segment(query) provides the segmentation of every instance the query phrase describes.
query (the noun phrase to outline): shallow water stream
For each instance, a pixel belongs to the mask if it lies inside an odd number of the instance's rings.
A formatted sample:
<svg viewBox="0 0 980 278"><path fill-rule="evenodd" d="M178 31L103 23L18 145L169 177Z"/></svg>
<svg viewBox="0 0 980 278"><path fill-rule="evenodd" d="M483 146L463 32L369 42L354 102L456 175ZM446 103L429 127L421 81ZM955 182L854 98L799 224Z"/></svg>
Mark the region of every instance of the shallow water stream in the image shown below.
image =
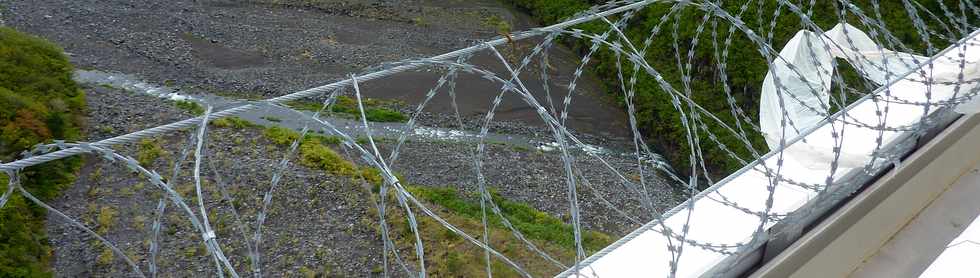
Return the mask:
<svg viewBox="0 0 980 278"><path fill-rule="evenodd" d="M92 70L76 70L74 78L78 83L116 88L135 93L146 94L174 101L184 100L196 102L204 106L210 105L216 111L252 103L252 101L230 98L199 91L188 91L161 85L150 84L133 75ZM411 129L404 123L368 122L373 137L392 139L396 139L408 130L408 140L445 140L461 142L479 142L480 138L479 133L461 130L423 126L417 125ZM300 130L305 126L315 126L318 124L309 117L302 117L296 114L301 113L312 117L313 111L296 111L268 105L256 109L250 110L237 115L241 118L265 126L280 126ZM557 151L557 144L553 142L542 142L525 136L508 134L488 133L485 138L486 143L510 145L516 147L531 148L543 151ZM354 138L366 136L366 129L361 121L346 118L321 116L320 119L333 125L340 131ZM593 153L609 153L605 148L589 145L581 150Z"/></svg>

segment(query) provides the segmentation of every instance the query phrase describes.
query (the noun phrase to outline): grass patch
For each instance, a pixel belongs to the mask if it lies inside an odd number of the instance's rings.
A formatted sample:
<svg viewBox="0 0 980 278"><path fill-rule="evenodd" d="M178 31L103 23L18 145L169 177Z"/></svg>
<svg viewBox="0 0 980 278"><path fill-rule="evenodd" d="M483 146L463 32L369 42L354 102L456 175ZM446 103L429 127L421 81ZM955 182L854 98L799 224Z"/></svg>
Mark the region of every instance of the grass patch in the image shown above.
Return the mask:
<svg viewBox="0 0 980 278"><path fill-rule="evenodd" d="M358 167L347 160L329 147L309 139L306 139L301 143L299 151L301 159L301 164L313 168L320 169L335 175L352 176L358 173Z"/></svg>
<svg viewBox="0 0 980 278"><path fill-rule="evenodd" d="M165 155L165 152L158 140L146 138L141 140L138 146L137 160L143 167L148 167L161 156Z"/></svg>
<svg viewBox="0 0 980 278"><path fill-rule="evenodd" d="M291 129L279 126L271 126L264 129L263 134L276 145L287 146L299 137L300 133ZM327 136L309 133L304 138L304 140L309 140L300 143L315 143L327 145L339 145L343 140L337 136Z"/></svg>
<svg viewBox="0 0 980 278"><path fill-rule="evenodd" d="M428 217L418 217L420 236L426 249L425 261L428 274L434 277L451 277L463 272L475 277L485 275L485 267L484 251L460 236L446 229L439 223ZM570 226L563 224L556 218L525 205L506 200L494 194L497 201L508 218L531 241L543 251L566 263L571 261L575 254L574 243L570 244L572 236ZM479 239L483 231L478 201L468 199L460 195L453 189L410 186L408 190L419 197L423 203L458 228ZM563 270L542 258L513 237L512 233L495 217L489 217L489 245L522 266L534 276L551 276ZM399 246L412 246L415 239L407 220L389 222L393 236ZM586 249L591 253L612 242L611 238L601 233L589 231L586 235ZM499 259L491 258L491 270L496 277L521 277L509 266ZM389 212L389 219L406 219L403 210L392 206ZM417 260L411 248L404 248L403 258L412 261Z"/></svg>
<svg viewBox="0 0 980 278"><path fill-rule="evenodd" d="M336 136L328 136L316 135L312 135L312 137L317 139L319 140L321 144L334 145L338 145L342 143L342 139L340 137Z"/></svg>
<svg viewBox="0 0 980 278"><path fill-rule="evenodd" d="M405 122L409 119L405 115L400 112L391 110L383 109L367 109L365 117L366 117L368 121L377 122Z"/></svg>
<svg viewBox="0 0 980 278"><path fill-rule="evenodd" d="M204 114L205 110L201 105L193 101L185 100L178 100L174 101L174 105L179 109L187 112L193 115L198 116Z"/></svg>
<svg viewBox="0 0 980 278"><path fill-rule="evenodd" d="M373 183L380 183L382 179L380 175L376 169L369 167L362 167L354 164L343 157L328 146L341 144L341 139L338 137L313 134L307 134L300 143L299 148L300 163L305 166L325 171L331 174L356 178L363 177ZM263 133L267 139L280 146L288 146L300 136L299 132L286 128L278 126L272 126L265 129Z"/></svg>
<svg viewBox="0 0 980 278"><path fill-rule="evenodd" d="M97 262L96 260L97 265L101 266L102 267L106 267L111 265L114 259L114 254L112 250L108 247L102 247L101 251L97 257Z"/></svg>
<svg viewBox="0 0 980 278"><path fill-rule="evenodd" d="M267 138L277 145L287 145L287 146L297 139L299 138L300 134L293 130L284 127L276 126L272 126L265 129L263 133L265 136Z"/></svg>
<svg viewBox="0 0 980 278"><path fill-rule="evenodd" d="M538 210L526 204L510 201L505 199L495 192L491 191L491 196L494 202L499 206L507 220L512 224L528 238L546 241L570 250L574 250L575 246L572 226L549 214ZM427 201L445 208L456 214L475 219L481 219L482 215L479 202L470 199L478 200L479 196L475 193L468 199L463 197L453 188L445 188L413 186L409 188L410 192ZM583 236L583 247L590 253L597 251L612 243L613 239L605 234L593 231L584 231ZM488 220L491 225L498 228L505 228L500 218L488 210Z"/></svg>
<svg viewBox="0 0 980 278"><path fill-rule="evenodd" d="M409 117L393 108L400 102L394 100L387 100L368 98L362 98L362 103L364 107L365 118L369 121L374 122L406 122ZM360 119L361 115L356 99L348 96L338 96L336 101L330 108L330 112L335 113L339 116L347 118ZM322 103L307 101L292 101L285 104L296 109L316 112L321 109Z"/></svg>
<svg viewBox="0 0 980 278"><path fill-rule="evenodd" d="M512 26L510 22L502 18L497 15L492 15L483 19L483 23L486 27L493 28L498 34L503 35L509 35L512 31Z"/></svg>
<svg viewBox="0 0 980 278"><path fill-rule="evenodd" d="M98 127L99 132L107 134L113 134L115 131L113 127L107 125L103 125L103 126Z"/></svg>
<svg viewBox="0 0 980 278"><path fill-rule="evenodd" d="M258 125L243 119L237 117L231 116L233 117L229 117L217 119L210 122L211 125L218 128L224 128L243 129L249 127L254 127L258 126Z"/></svg>
<svg viewBox="0 0 980 278"><path fill-rule="evenodd" d="M298 271L301 277L308 278L316 278L317 276L317 272L305 266L301 266Z"/></svg>
<svg viewBox="0 0 980 278"><path fill-rule="evenodd" d="M97 218L98 224L97 233L104 235L111 229L116 217L119 213L115 209L109 206L104 206L100 208Z"/></svg>
<svg viewBox="0 0 980 278"><path fill-rule="evenodd" d="M145 229L145 224L147 220L147 217L140 215L133 218L132 228L141 231Z"/></svg>

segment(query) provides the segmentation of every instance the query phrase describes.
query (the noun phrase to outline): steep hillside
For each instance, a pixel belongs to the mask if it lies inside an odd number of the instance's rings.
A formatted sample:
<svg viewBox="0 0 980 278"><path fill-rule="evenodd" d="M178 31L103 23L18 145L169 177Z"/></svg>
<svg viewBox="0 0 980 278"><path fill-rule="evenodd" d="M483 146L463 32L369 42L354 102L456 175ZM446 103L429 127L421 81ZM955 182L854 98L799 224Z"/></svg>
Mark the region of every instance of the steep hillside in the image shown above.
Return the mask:
<svg viewBox="0 0 980 278"><path fill-rule="evenodd" d="M34 145L54 138L75 139L80 137L80 115L85 109L84 94L72 80L72 66L58 47L41 39L0 26L0 160L9 161L17 157L20 152ZM50 275L47 266L51 253L44 230L45 211L16 193L0 212L0 276L11 277L37 277ZM74 180L80 161L74 158L59 160L28 168L21 172L23 187L41 200L51 199ZM6 192L8 176L0 176L0 189Z"/></svg>

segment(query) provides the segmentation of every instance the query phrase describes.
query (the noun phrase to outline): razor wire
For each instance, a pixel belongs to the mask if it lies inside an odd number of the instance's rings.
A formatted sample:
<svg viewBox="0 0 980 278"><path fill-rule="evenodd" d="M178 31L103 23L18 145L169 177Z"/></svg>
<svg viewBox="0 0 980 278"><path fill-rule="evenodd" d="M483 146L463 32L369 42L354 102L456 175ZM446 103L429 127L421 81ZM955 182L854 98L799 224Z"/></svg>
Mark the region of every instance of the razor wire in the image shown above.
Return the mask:
<svg viewBox="0 0 980 278"><path fill-rule="evenodd" d="M613 1L593 7L552 26L517 32L438 56L387 63L327 85L218 111L209 106L202 116L90 143L56 141L24 152L21 159L0 165L10 182L0 199L0 209L17 193L99 240L123 259L135 276L159 275L160 233L167 205L173 204L190 222L214 263L215 276L239 277L239 272L261 277L269 274L263 259L264 226L286 170L294 166L301 143L312 130L339 137L345 157L378 170L381 178L375 203L384 275L422 277L428 275L420 217L429 218L482 251L484 271L492 277L494 262L500 261L521 276L532 276L532 271L490 243L490 217L497 219L512 239L548 264L574 275L600 275L587 267L592 260L584 247L583 220L583 208L586 193L630 226L660 234L666 241L669 260L666 276L677 277L688 249L695 248L729 256L745 255L764 241L771 223L794 225L792 216L814 212L814 207L791 213L773 211L777 189L789 186L818 194L818 200L826 207L856 191L856 185L836 181L834 177L850 168L841 164L850 129L862 128L876 131L870 153L870 161L857 169L870 174L889 164L900 165L901 156L884 145L885 133L904 132L917 137L940 124L933 115L975 101L980 91L977 61L967 61L966 50L978 51L975 38L980 10L971 0L960 1L956 4L903 0L900 5L925 49L916 49L890 31L878 1L829 1L838 22L866 32L876 49L863 51L854 44L863 35L841 28L842 41L834 41L814 18L817 1L751 0L734 4L716 0L688 1L647 0L643 1ZM554 187L564 192L574 244L574 257L566 258L550 253L517 226L493 197L484 165L488 155L487 137L504 98L515 98L532 110L557 146L563 183ZM113 243L80 222L34 197L21 183L20 171L31 166L79 154L90 154L124 166L142 176L164 194L156 203L146 272ZM439 96L449 97L455 124L466 130L458 104L457 81L463 75L479 77L497 88L479 125L476 145L465 154L479 196L481 231L468 231L450 221L412 193L395 172L400 152L411 134L420 127L418 117ZM206 206L202 173L211 173L222 201L233 203L216 165L207 160L208 121L259 109L286 109L307 122L270 170L255 222L249 227L234 204L229 207L246 249L247 270L235 267L235 257L226 255L207 211L218 209ZM577 86L602 54L614 58L611 93L620 97L626 112L635 180L603 154L578 151L589 147L582 135L569 127L569 112L576 107L575 97L584 91ZM434 68L440 75L416 107L387 154L382 153L367 117L361 84L407 72ZM736 95L752 95L756 92L736 92L732 80L741 77L730 67L732 47L754 50L767 66L778 101L779 133L776 143L758 144L752 140L766 128ZM687 155L687 164L650 163L644 158L661 157L650 145L657 138L645 132L637 116L641 94L662 94L677 118L657 120L678 122L684 137L680 147ZM830 128L831 159L824 183L804 182L785 173L784 161L794 159L786 150L817 129L789 115L803 111L811 114ZM691 221L697 211L696 199L710 200L759 219L750 240L732 242L704 242L692 238ZM112 147L193 127L168 180ZM714 190L733 177L718 174L709 158L729 158L744 167L734 176L750 171L762 173L767 179L764 209L753 208ZM552 90L551 50L578 41L580 57L564 90ZM356 117L368 140L363 142L324 118L341 95L352 96L358 106ZM582 171L582 161L594 162L606 171L639 208L624 208L609 198ZM804 62L795 64L781 53L780 17L798 20L797 30L806 35ZM650 188L658 186L651 175L673 184L689 199L671 211L660 211L652 199ZM723 94L724 111L708 105L694 81L709 75ZM888 113L898 105L922 107L918 120L908 125L887 126ZM182 196L173 187L193 146L193 196ZM925 102L894 96L890 86L901 80L925 87ZM849 116L852 102L867 100L876 105L874 123ZM405 216L411 236L408 244L397 242L391 234L395 212ZM317 96L323 99L318 110L310 116L283 103ZM955 78L935 79L936 63L955 65ZM807 79L804 67L812 67L831 80L822 85ZM817 59L824 53L849 52L857 53L831 59L828 72ZM518 51L519 45L534 45L517 60L510 59L500 48ZM688 16L696 20L692 34L681 36L681 21ZM851 65L860 76L856 82L846 80L840 66ZM667 225L667 218L681 212L683 221L679 229ZM470 62L475 54L491 56L492 66ZM933 89L953 85L951 97L938 98ZM891 54L924 52L925 58L892 58ZM668 49L654 49L656 39L669 38ZM528 86L536 68L542 88ZM642 26L636 18L654 18L652 26ZM827 98L814 105L805 101L808 97ZM882 71L884 83L867 76ZM654 58L670 61L669 67L659 67ZM642 79L652 83L653 88L639 88ZM938 57L959 49L958 57ZM723 273L734 268L733 263L723 263ZM881 88L872 92L861 92L854 88ZM704 48L711 52L705 59L698 55ZM757 27L746 22L753 13ZM196 198L197 209L184 198ZM791 111L786 107L799 104L799 111ZM896 72L889 65L909 69ZM855 3L871 7L870 13ZM746 45L733 45L737 38ZM360 184L370 183L360 175ZM781 64L787 72L776 72ZM534 94L543 91L544 99Z"/></svg>

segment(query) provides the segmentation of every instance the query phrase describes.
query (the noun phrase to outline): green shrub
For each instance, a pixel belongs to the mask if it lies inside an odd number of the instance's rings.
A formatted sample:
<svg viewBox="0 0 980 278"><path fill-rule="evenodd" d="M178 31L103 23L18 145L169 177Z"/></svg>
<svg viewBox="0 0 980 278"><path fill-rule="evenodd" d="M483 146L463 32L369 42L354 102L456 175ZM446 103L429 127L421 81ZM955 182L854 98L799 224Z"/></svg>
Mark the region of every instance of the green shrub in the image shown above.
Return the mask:
<svg viewBox="0 0 980 278"><path fill-rule="evenodd" d="M72 67L60 48L39 38L21 33L6 27L0 27L0 161L11 161L21 152L38 143L48 142L53 138L75 140L81 138L80 126L85 109L84 94L72 79ZM0 275L11 277L27 277L50 276L49 267L51 252L44 228L45 210L35 205L16 193L0 211ZM79 158L58 160L27 168L22 170L22 186L41 200L51 200L64 188L73 183L75 174L81 163ZM7 188L7 177L0 173L0 191Z"/></svg>
<svg viewBox="0 0 980 278"><path fill-rule="evenodd" d="M20 33L5 27L0 27L0 131L0 159L9 160L20 151L51 138L78 138L80 134L79 123L85 106L84 95L72 79L72 67L59 48L38 38Z"/></svg>

